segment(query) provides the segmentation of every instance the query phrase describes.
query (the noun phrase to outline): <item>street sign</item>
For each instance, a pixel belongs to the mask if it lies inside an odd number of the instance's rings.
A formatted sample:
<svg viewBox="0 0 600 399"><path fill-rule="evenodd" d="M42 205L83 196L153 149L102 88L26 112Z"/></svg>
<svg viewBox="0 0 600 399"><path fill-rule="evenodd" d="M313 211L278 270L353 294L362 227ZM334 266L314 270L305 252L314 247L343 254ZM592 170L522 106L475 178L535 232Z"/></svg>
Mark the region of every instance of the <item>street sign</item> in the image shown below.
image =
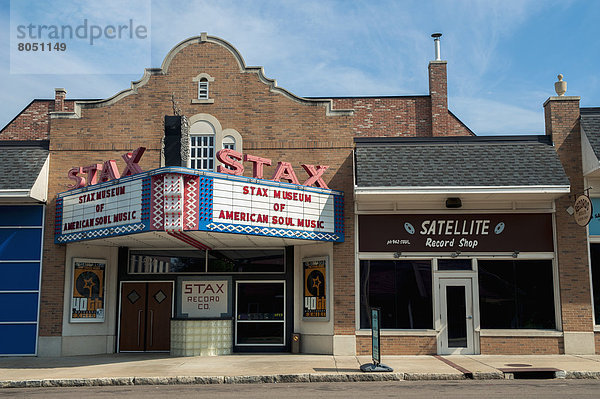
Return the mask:
<svg viewBox="0 0 600 399"><path fill-rule="evenodd" d="M372 340L372 357L373 363L365 364L360 366L361 371L366 372L391 372L394 370L392 368L380 363L381 359L380 343L381 315L381 308L371 308L371 318Z"/></svg>

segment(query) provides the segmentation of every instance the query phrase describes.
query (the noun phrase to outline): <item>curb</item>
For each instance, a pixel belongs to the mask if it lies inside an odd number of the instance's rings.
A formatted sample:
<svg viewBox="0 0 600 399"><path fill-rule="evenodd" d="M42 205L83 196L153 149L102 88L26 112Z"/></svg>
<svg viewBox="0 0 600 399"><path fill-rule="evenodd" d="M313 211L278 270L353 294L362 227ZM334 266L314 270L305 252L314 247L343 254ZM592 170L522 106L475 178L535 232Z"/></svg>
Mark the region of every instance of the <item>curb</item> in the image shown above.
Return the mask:
<svg viewBox="0 0 600 399"><path fill-rule="evenodd" d="M331 382L371 382L410 381L473 380L493 380L506 379L503 372L479 372L468 376L462 373L358 373L336 374L288 374L251 376L183 376L161 377L126 377L54 379L10 380L0 381L0 388L28 388L61 387L107 386L156 385L186 385L195 384L199 385L222 384L254 384L277 383L308 383ZM563 371L558 378L577 379L600 379L600 372L593 372Z"/></svg>

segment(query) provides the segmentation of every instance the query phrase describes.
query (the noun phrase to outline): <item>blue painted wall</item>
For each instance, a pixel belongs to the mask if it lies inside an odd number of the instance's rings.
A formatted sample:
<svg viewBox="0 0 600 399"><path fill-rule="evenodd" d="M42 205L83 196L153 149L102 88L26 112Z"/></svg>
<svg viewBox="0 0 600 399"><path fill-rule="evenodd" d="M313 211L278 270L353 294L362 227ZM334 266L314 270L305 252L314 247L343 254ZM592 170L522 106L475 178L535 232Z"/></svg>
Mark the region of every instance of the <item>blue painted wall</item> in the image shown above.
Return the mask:
<svg viewBox="0 0 600 399"><path fill-rule="evenodd" d="M43 239L42 229L43 225L44 209L43 205L34 205L30 206L0 206L0 355L36 355L36 340L38 331L41 260L41 251Z"/></svg>

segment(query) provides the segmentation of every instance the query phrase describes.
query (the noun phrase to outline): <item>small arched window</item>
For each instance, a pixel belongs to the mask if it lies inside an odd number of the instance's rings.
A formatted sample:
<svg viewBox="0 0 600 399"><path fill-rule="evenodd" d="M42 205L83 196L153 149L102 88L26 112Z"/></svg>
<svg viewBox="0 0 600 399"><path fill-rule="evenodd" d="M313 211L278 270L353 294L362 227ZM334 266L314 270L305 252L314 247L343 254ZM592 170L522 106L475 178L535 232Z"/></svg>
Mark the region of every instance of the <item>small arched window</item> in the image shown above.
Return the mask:
<svg viewBox="0 0 600 399"><path fill-rule="evenodd" d="M199 81L198 86L198 99L208 99L209 97L209 83L207 79L203 78Z"/></svg>
<svg viewBox="0 0 600 399"><path fill-rule="evenodd" d="M236 150L236 144L234 136L228 135L223 138L222 145L223 149L227 149Z"/></svg>
<svg viewBox="0 0 600 399"><path fill-rule="evenodd" d="M214 104L214 99L210 98L210 85L215 79L206 73L201 73L191 80L197 83L197 98L192 98L192 104Z"/></svg>

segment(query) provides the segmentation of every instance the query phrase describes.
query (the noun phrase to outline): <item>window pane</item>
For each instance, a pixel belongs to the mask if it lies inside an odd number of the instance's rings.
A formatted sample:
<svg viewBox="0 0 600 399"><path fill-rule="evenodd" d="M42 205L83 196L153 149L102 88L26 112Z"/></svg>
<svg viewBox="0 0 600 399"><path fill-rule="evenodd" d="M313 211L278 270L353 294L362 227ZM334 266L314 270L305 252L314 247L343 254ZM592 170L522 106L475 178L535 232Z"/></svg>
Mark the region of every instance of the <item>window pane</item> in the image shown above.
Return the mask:
<svg viewBox="0 0 600 399"><path fill-rule="evenodd" d="M175 273L198 273L206 271L206 252L198 250L194 251L158 251L131 251L129 264L128 273L133 274L152 274Z"/></svg>
<svg viewBox="0 0 600 399"><path fill-rule="evenodd" d="M467 343L466 300L465 293L465 286L453 286L447 285L446 290L447 318L448 340L448 347L453 348L467 348Z"/></svg>
<svg viewBox="0 0 600 399"><path fill-rule="evenodd" d="M591 265L592 281L593 294L593 298L595 317L595 323L600 325L600 244L590 244Z"/></svg>
<svg viewBox="0 0 600 399"><path fill-rule="evenodd" d="M464 270L472 270L472 263L471 259L438 259L438 270L442 271L455 270L453 271Z"/></svg>
<svg viewBox="0 0 600 399"><path fill-rule="evenodd" d="M370 328L370 307L380 307L382 311L381 327L388 329L433 329L432 281L431 262L427 261L404 260L400 261L361 261L361 313L360 328Z"/></svg>
<svg viewBox="0 0 600 399"><path fill-rule="evenodd" d="M284 320L284 283L239 283L238 287L237 312L237 320Z"/></svg>
<svg viewBox="0 0 600 399"><path fill-rule="evenodd" d="M552 260L508 261L504 260L478 260L478 266L479 292L481 328L496 329L555 329L555 324Z"/></svg>
<svg viewBox="0 0 600 399"><path fill-rule="evenodd" d="M208 272L242 272L246 273L275 272L282 273L285 271L284 264L284 254L282 250L229 250L219 251L209 251L208 266Z"/></svg>
<svg viewBox="0 0 600 399"><path fill-rule="evenodd" d="M237 345L247 345L251 344L255 345L260 344L282 345L284 342L284 323L278 322L259 322L255 323L250 322L246 323L237 323Z"/></svg>

